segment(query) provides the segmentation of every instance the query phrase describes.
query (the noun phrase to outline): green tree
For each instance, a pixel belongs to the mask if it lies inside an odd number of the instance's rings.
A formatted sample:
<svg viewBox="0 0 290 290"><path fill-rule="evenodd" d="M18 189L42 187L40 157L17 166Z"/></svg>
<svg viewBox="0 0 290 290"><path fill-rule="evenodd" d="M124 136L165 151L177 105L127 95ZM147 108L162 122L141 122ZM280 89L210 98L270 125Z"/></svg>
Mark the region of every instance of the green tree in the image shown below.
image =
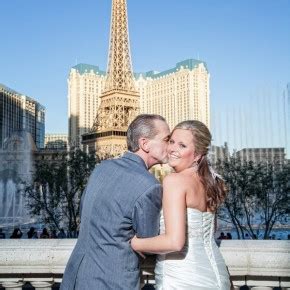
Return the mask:
<svg viewBox="0 0 290 290"><path fill-rule="evenodd" d="M95 158L95 154L87 154L80 150L75 150L69 153L69 158L67 162L67 169L68 167L67 176L67 187L65 191L63 191L63 198L65 207L64 214L68 223L68 229L69 233L75 233L79 227L80 219L80 206L81 196L86 186L89 177L96 164L100 160Z"/></svg>
<svg viewBox="0 0 290 290"><path fill-rule="evenodd" d="M36 164L35 172L32 184L26 186L25 191L27 199L27 205L29 209L32 216L39 216L40 220L45 224L49 225L50 228L55 229L60 229L60 224L63 218L62 211L62 192L63 192L66 180L66 162L59 165L55 163L51 163L51 164L46 161L41 161L41 163Z"/></svg>
<svg viewBox="0 0 290 290"><path fill-rule="evenodd" d="M288 164L279 165L262 163L254 164L256 163L243 161L237 158L231 157L226 161L217 163L217 170L222 173L229 190L228 196L219 212L219 218L224 221L232 224L235 228L239 239L244 238L246 233L250 235L253 239L258 237L261 232L263 232L263 239L268 239L273 229L274 225L286 223L289 218L290 173L290 169Z"/></svg>
<svg viewBox="0 0 290 290"><path fill-rule="evenodd" d="M290 214L290 166L285 164L281 167L278 167L274 164L270 164L261 166L260 170L262 173L259 181L257 193L257 199L258 207L260 215L259 219L261 224L263 225L264 232L263 236L264 240L269 238L274 225L279 224L286 224L289 218Z"/></svg>
<svg viewBox="0 0 290 290"><path fill-rule="evenodd" d="M26 186L25 190L27 198L27 204L32 216L39 216L41 221L52 229L60 229L63 223L71 235L77 231L79 223L80 203L82 192L83 192L89 177L96 164L96 160L95 155L89 155L78 149L68 153L67 158L59 162L39 161L36 165L35 172L32 184Z"/></svg>

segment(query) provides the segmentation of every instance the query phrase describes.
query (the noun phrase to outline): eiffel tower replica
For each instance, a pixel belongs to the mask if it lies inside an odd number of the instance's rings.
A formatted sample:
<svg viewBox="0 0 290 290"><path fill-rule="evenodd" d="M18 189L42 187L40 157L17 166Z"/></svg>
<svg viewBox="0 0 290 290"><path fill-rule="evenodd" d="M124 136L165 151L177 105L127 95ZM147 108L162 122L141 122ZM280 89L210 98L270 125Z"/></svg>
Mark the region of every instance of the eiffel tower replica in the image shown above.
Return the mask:
<svg viewBox="0 0 290 290"><path fill-rule="evenodd" d="M140 104L140 100L139 93L136 91L133 76L128 29L127 8L126 0L112 0L111 30L107 74L104 90L100 96L101 100L95 121L89 133L82 135L82 143L88 152L95 152L101 159L105 158L118 156L125 152L127 148L126 138L128 126L133 119L139 114Z"/></svg>

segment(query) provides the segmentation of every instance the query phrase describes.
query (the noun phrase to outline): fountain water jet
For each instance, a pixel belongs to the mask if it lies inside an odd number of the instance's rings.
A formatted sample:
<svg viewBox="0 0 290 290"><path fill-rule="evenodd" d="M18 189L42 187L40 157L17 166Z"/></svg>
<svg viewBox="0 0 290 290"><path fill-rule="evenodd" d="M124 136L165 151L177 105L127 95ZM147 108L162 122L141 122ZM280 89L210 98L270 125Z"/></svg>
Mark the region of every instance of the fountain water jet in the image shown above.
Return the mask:
<svg viewBox="0 0 290 290"><path fill-rule="evenodd" d="M32 223L35 221L30 217L27 207L26 209L26 202L24 194L24 183L30 183L32 179L33 167L33 154L36 150L36 147L30 133L23 131L15 131L11 136L4 141L2 149L0 151L0 227L10 228Z"/></svg>

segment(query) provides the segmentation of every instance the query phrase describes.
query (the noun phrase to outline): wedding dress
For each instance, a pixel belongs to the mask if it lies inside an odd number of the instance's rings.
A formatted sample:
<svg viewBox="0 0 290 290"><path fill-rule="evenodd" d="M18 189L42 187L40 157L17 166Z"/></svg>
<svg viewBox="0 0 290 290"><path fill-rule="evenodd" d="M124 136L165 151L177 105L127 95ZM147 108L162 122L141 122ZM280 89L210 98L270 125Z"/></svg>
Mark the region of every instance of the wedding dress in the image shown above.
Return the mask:
<svg viewBox="0 0 290 290"><path fill-rule="evenodd" d="M186 242L182 251L163 255L158 255L155 270L156 290L230 290L230 284L228 272L223 258L214 240L214 214L207 212L202 212L196 209L191 208L187 208L187 223ZM164 218L161 213L160 228L160 232L164 234L165 230Z"/></svg>

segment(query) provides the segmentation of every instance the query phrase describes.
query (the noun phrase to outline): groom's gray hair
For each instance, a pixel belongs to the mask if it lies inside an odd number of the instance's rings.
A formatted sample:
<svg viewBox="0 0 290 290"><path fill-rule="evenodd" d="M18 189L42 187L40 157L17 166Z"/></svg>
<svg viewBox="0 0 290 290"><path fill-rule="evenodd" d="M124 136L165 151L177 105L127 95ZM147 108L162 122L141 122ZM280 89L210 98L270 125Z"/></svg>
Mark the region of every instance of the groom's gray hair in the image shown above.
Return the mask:
<svg viewBox="0 0 290 290"><path fill-rule="evenodd" d="M127 133L127 142L128 150L132 152L135 152L139 150L139 144L138 142L140 138L144 138L153 139L159 132L158 128L156 128L155 121L158 120L166 122L165 118L159 115L155 114L141 114L136 117L131 123L128 128Z"/></svg>

